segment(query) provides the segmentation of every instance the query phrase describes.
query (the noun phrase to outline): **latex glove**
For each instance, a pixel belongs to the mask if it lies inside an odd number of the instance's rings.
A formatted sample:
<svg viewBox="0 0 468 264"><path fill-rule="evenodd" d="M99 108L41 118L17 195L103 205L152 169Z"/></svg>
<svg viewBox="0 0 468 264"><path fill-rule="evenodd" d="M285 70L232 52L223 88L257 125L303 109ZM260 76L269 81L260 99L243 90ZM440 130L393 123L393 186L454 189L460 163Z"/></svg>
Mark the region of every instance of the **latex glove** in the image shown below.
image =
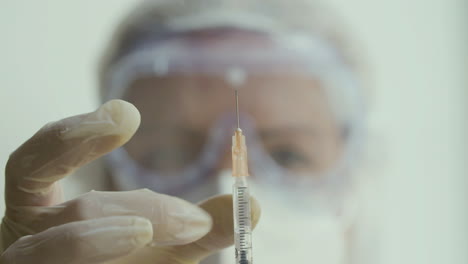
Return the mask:
<svg viewBox="0 0 468 264"><path fill-rule="evenodd" d="M91 113L68 118L45 126L11 155L5 170L5 189L6 211L1 228L0 246L1 250L0 263L13 263L17 264L34 263L40 264L71 263L168 263L196 263L216 251L232 244L232 202L230 196L221 196L212 198L202 203L200 207L178 198L160 194L147 190L139 190L127 192L90 192L70 201L64 202L61 187L58 181L81 166L120 146L129 140L139 126L140 115L134 106L121 100L114 100L105 104L96 111ZM260 209L254 200L252 206L254 224L258 221Z"/></svg>

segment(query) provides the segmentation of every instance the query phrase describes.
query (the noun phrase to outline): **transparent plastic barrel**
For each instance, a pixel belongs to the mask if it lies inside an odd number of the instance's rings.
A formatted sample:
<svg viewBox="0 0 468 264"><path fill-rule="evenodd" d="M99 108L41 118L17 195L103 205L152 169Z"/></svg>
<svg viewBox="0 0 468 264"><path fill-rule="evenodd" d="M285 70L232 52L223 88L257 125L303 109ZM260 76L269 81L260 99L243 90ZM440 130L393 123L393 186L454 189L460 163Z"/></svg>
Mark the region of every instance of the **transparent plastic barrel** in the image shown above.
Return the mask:
<svg viewBox="0 0 468 264"><path fill-rule="evenodd" d="M234 226L235 250L236 264L252 264L252 257L251 226L251 218L250 197L246 177L235 177L235 182L233 186L233 194Z"/></svg>

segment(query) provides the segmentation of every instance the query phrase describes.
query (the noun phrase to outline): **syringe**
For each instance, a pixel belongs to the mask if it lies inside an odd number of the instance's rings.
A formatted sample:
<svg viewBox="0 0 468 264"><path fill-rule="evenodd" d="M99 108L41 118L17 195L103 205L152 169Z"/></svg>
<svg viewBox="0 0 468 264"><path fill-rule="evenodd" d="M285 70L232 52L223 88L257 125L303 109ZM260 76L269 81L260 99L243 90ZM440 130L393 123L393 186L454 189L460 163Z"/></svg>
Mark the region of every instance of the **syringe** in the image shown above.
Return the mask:
<svg viewBox="0 0 468 264"><path fill-rule="evenodd" d="M236 260L236 264L252 264L251 222L251 213L249 189L248 187L247 178L249 176L248 169L247 149L246 147L245 138L239 126L238 95L237 88L235 91L237 123L237 128L232 139L232 152L233 168L232 175L235 180L233 187L233 204L234 226L235 254Z"/></svg>

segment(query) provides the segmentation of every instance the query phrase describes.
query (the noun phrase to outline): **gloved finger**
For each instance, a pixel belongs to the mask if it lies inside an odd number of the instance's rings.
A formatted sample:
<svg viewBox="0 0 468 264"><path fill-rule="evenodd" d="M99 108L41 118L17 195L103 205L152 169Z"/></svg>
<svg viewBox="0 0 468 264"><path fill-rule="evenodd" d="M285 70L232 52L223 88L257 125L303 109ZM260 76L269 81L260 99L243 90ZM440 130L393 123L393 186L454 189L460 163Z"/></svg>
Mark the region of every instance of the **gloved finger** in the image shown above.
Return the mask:
<svg viewBox="0 0 468 264"><path fill-rule="evenodd" d="M230 246L234 244L233 225L233 208L231 195L223 195L214 197L200 203L199 206L209 213L213 221L213 226L210 232L200 239L190 244L166 247L158 248L143 248L134 252L138 255L139 263L142 264L164 263L173 264L192 264L197 263L208 256L220 250ZM251 198L251 218L253 227L255 227L260 219L261 211L259 204L254 198ZM130 255L120 259L118 263L125 263L134 257L131 253Z"/></svg>
<svg viewBox="0 0 468 264"><path fill-rule="evenodd" d="M82 263L99 263L126 255L137 249L147 245L152 240L153 232L151 223L146 219L138 217L128 216L119 216L69 223L64 225L51 228L35 235L22 237L7 249L0 258L0 263L30 264L31 263L43 264Z"/></svg>
<svg viewBox="0 0 468 264"><path fill-rule="evenodd" d="M212 220L209 214L199 207L179 198L153 192L147 189L118 192L99 192L93 191L59 205L51 207L17 207L15 212L14 219L7 215L3 220L2 233L3 240L11 244L19 237L17 232L24 231L20 236L40 232L54 226L59 226L71 222L114 216L130 215L144 217L152 223L154 231L153 245L173 245L186 244L197 240L208 233L212 226Z"/></svg>
<svg viewBox="0 0 468 264"><path fill-rule="evenodd" d="M213 220L213 226L210 232L205 236L199 240L187 245L177 246L173 247L172 252L176 252L177 256L182 259L194 259L199 261L208 256L220 250L233 245L234 241L234 235L233 231L234 227L233 220L233 204L231 195L220 196L214 197L205 201L201 202L199 206L209 213ZM256 226L260 218L261 212L260 206L257 200L251 197L251 218L253 229Z"/></svg>
<svg viewBox="0 0 468 264"><path fill-rule="evenodd" d="M53 123L47 124L15 151L11 154L6 167L6 205L27 206L47 206L62 202L61 189L58 184L54 184L57 180L61 179L83 165L120 146L130 139L140 124L140 116L138 110L131 104L121 100L113 100L106 103L94 112L64 119Z"/></svg>

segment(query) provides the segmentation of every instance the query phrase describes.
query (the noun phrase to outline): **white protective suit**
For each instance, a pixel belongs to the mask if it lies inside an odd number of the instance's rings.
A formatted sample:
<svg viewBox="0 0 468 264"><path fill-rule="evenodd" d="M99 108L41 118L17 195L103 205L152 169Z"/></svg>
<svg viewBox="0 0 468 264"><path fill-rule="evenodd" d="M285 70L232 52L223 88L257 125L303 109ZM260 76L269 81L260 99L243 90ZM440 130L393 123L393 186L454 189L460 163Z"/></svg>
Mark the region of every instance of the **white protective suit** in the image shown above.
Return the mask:
<svg viewBox="0 0 468 264"><path fill-rule="evenodd" d="M131 263L196 263L213 253L232 244L232 222L226 222L226 214L233 214L229 196L219 196L203 202L200 208L177 198L159 194L146 190L116 193L88 192L92 190L108 190L110 182L119 187L118 182L103 169L110 164L92 163L64 181L65 197L73 200L66 202L56 182L86 163L125 143L132 136L140 122L138 112L130 105L121 101L111 101L91 114L74 117L45 126L29 141L13 154L7 167L7 187L15 190L7 193L7 213L2 226L2 242L4 253L1 260L7 263L81 263ZM120 26L106 51L100 73L101 95L104 101L117 98L122 91L114 91L105 84L109 70L127 50L127 41L132 39L132 33L150 28L156 32L179 32L226 26L281 35L304 35L319 36L332 45L342 64L351 72L357 70L349 55L349 46L343 44L333 29L334 23L325 23L325 13L310 1L217 1L201 0L173 1L146 1ZM359 201L362 181L353 178L353 183L342 195L339 214L313 201L291 201L285 198L288 194L278 196L274 189L264 188L254 183L252 193L260 198L266 223L254 233L254 259L267 263L281 263L287 261L313 263L364 263L362 256L362 240L368 240L358 227ZM198 202L201 198L230 191L229 173L218 171L218 178L178 196L191 202ZM345 90L334 104L337 118L340 122L354 124L361 118L362 110L357 110L355 97L361 93ZM223 255L206 259L206 263L227 262L233 259L232 250ZM253 218L255 225L259 218L260 208L254 199ZM148 200L152 206L150 211L147 207ZM41 153L52 150L51 155ZM80 144L78 151L73 145Z"/></svg>

